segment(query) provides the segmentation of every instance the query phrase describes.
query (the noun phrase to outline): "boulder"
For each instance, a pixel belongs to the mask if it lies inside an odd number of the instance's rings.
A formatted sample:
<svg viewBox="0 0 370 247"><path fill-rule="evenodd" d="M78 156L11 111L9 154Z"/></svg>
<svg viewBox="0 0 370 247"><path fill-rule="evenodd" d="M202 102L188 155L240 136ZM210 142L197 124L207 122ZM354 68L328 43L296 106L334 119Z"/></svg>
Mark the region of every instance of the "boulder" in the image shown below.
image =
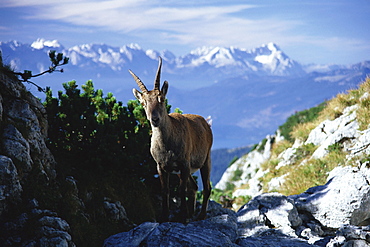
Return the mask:
<svg viewBox="0 0 370 247"><path fill-rule="evenodd" d="M344 225L336 232L336 236L325 246L330 247L335 247L339 246L348 247L352 246L357 247L366 247L370 246L370 226L361 227L348 225Z"/></svg>
<svg viewBox="0 0 370 247"><path fill-rule="evenodd" d="M112 236L105 240L104 245L105 247L112 246L237 246L234 242L238 239L237 230L236 213L228 209L225 209L220 205L212 201L211 200L208 212L208 219L201 221L194 221L186 225L181 223L173 222L158 223L150 222L146 222L128 232L120 233Z"/></svg>
<svg viewBox="0 0 370 247"><path fill-rule="evenodd" d="M34 199L30 201L29 200L26 211L11 221L5 223L0 236L4 238L2 238L1 246L42 246L49 247L47 246L70 247L75 247L70 234L71 229L68 223L58 216L56 212L39 208L38 200Z"/></svg>
<svg viewBox="0 0 370 247"><path fill-rule="evenodd" d="M125 208L122 205L120 201L113 202L108 198L104 198L103 206L109 219L113 221L122 221L129 222L129 220L127 216Z"/></svg>
<svg viewBox="0 0 370 247"><path fill-rule="evenodd" d="M359 133L358 129L359 127L358 123L356 119L356 109L358 108L357 104L344 109L343 114L339 117L333 120L326 120L319 124L315 129L311 131L309 136L305 143L307 144L312 143L319 146L315 152L313 153L312 158L321 158L329 153L328 148L331 145L338 143L342 143L348 140L354 139L358 137Z"/></svg>
<svg viewBox="0 0 370 247"><path fill-rule="evenodd" d="M64 220L58 217L54 216L44 216L37 221L40 225L38 232L39 239L35 242L42 246L54 246L65 247L74 246L71 235L69 234L70 228L68 223Z"/></svg>
<svg viewBox="0 0 370 247"><path fill-rule="evenodd" d="M238 216L238 232L240 237L248 237L260 232L262 232L271 228L278 229L282 233L289 236L297 237L294 229L301 225L302 221L294 204L294 201L283 195L278 193L266 193L258 196L254 198L240 209L237 214Z"/></svg>
<svg viewBox="0 0 370 247"><path fill-rule="evenodd" d="M359 225L363 222L367 222L370 218L370 175L369 162L366 162L359 167L337 167L331 171L326 184L321 186L317 186L309 189L300 195L290 196L291 199L293 199L298 210L306 212L310 214L324 226L330 228L339 228L344 224Z"/></svg>

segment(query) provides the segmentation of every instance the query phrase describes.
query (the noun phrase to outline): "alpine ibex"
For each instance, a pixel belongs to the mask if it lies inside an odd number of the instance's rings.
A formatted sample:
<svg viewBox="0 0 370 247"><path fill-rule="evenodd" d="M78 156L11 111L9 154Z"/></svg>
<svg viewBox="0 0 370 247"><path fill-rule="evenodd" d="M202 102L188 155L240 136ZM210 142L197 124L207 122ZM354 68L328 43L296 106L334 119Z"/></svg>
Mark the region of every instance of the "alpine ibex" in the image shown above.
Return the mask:
<svg viewBox="0 0 370 247"><path fill-rule="evenodd" d="M197 219L200 220L205 219L208 204L208 200L211 192L210 179L211 162L210 157L210 152L213 140L213 136L210 126L204 118L198 115L173 113L167 114L165 103L165 99L168 89L168 82L164 81L162 88L160 90L160 77L162 61L159 56L159 63L154 84L154 89L149 91L140 79L130 70L129 71L135 80L142 92L140 92L134 88L133 93L143 106L145 110L147 118L150 122L152 130L151 144L150 151L157 164L157 168L161 184L162 192L162 221L168 221L169 217L169 176L171 173L180 172L180 180L179 191L181 202L180 211L182 216L182 220L185 221L193 216L195 209L196 198L195 198L198 187L194 179L191 174L200 169L203 185L203 201L201 211Z"/></svg>

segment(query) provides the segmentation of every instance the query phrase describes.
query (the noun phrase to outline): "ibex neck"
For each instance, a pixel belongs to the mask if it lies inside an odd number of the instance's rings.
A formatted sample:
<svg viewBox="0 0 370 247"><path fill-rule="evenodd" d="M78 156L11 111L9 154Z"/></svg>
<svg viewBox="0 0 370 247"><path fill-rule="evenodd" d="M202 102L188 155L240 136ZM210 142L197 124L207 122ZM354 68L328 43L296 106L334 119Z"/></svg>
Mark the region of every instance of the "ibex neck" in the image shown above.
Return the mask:
<svg viewBox="0 0 370 247"><path fill-rule="evenodd" d="M172 124L169 116L167 115L161 119L161 122L159 126L157 127L151 126L152 128L152 138L154 137L158 138L159 137L162 139L167 139L170 134L171 132L172 134Z"/></svg>

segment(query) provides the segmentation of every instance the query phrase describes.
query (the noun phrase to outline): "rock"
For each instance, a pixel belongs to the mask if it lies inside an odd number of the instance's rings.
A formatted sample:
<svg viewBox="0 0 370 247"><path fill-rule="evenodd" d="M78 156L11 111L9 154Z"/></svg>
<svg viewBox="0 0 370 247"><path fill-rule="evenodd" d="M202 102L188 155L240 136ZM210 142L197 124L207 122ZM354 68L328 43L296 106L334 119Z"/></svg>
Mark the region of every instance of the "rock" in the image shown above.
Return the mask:
<svg viewBox="0 0 370 247"><path fill-rule="evenodd" d="M228 237L220 231L194 224L185 225L181 223L171 222L161 223L163 224L147 222L128 232L115 235L107 239L104 243L104 247L113 246L235 246ZM202 224L208 225L204 221Z"/></svg>
<svg viewBox="0 0 370 247"><path fill-rule="evenodd" d="M22 187L21 187L18 175L17 170L11 159L5 156L0 155L0 216L2 216L4 212L6 212L9 206L13 205L21 201L21 197Z"/></svg>
<svg viewBox="0 0 370 247"><path fill-rule="evenodd" d="M194 221L186 225L174 222L159 223L147 222L142 224L130 231L117 234L105 239L104 247L113 246L247 246L274 246L278 247L283 246L322 246L334 247L345 246L369 246L370 238L370 226L363 227L347 226L341 226L334 237L334 230L323 226L315 214L302 210L298 211L296 205L302 202L302 195L288 197L277 193L267 193L256 197L246 204L236 213L228 209L223 208L211 200L207 213L207 219L202 221ZM332 214L340 215L342 208L332 207ZM314 187L313 191L322 192L322 187ZM327 191L320 197L324 197L331 192Z"/></svg>
<svg viewBox="0 0 370 247"><path fill-rule="evenodd" d="M47 126L46 111L41 102L26 90L23 84L19 81L15 80L11 80L7 77L1 74L0 77L1 96L2 122L1 122L3 130L1 133L0 151L5 155L12 159L17 168L20 175L21 179L28 174L31 169L35 168L41 171L47 179L54 179L56 175L54 167L56 163L53 156L47 147L45 141L47 137Z"/></svg>
<svg viewBox="0 0 370 247"><path fill-rule="evenodd" d="M69 231L69 224L65 221L60 218L51 216L43 216L39 221L39 223L43 226L45 226L53 228L59 230L65 231Z"/></svg>
<svg viewBox="0 0 370 247"><path fill-rule="evenodd" d="M359 136L358 129L359 125L356 119L356 111L354 111L358 108L357 104L344 109L343 114L339 117L333 120L326 120L319 124L315 129L311 131L309 136L305 143L307 144L312 143L315 145L319 145L318 149L313 153L312 158L321 158L325 156L329 152L328 149L329 146L334 144L343 142L347 140L353 139Z"/></svg>
<svg viewBox="0 0 370 247"><path fill-rule="evenodd" d="M296 139L292 147L288 148L281 153L280 153L278 157L279 163L276 167L276 169L279 169L284 166L290 165L296 161L296 154L297 148L299 148L303 144L301 140L297 139Z"/></svg>
<svg viewBox="0 0 370 247"><path fill-rule="evenodd" d="M237 214L233 211L228 209L222 208L222 206L214 201L210 201L208 209L208 219L200 221L195 221L188 224L188 226L200 227L201 228L208 229L221 232L229 238L231 242L235 242L238 237L237 228L238 230L237 221Z"/></svg>
<svg viewBox="0 0 370 247"><path fill-rule="evenodd" d="M348 148L348 150L350 153L350 154L348 158L352 158L352 157L364 154L365 155L369 155L370 153L370 128L363 131L359 132L359 136L356 141L355 139L353 142L353 144L352 146Z"/></svg>
<svg viewBox="0 0 370 247"><path fill-rule="evenodd" d="M0 121L2 121L3 117L3 98L1 94L0 95ZM0 55L1 57L1 53Z"/></svg>
<svg viewBox="0 0 370 247"><path fill-rule="evenodd" d="M328 178L328 182L324 185L311 188L299 195L289 197L295 201L296 206L300 211L304 211L309 213L324 226L330 228L338 228L345 224L357 225L364 221L370 219L370 171L364 163L360 168L354 167L337 167L331 171Z"/></svg>
<svg viewBox="0 0 370 247"><path fill-rule="evenodd" d="M303 240L291 237L282 233L278 230L272 229L270 229L256 234L251 237L242 238L236 243L240 246L245 247L259 247L263 246L276 247L282 247L280 246L289 247L314 247L319 245L310 244Z"/></svg>
<svg viewBox="0 0 370 247"><path fill-rule="evenodd" d="M49 210L42 210L38 208L39 203L35 198L28 203L29 208L26 213L23 213L12 221L4 224L1 234L2 246L51 246L70 247L74 247L75 245L72 240L70 233L71 230L69 224L64 220L58 217L57 213Z"/></svg>
<svg viewBox="0 0 370 247"><path fill-rule="evenodd" d="M167 222L162 224L149 222L144 223L128 232L120 233L110 237L104 242L104 246L237 246L233 243L238 239L237 230L236 213L228 209L221 208L221 205L211 201L208 211L208 219L201 221L195 221L185 225L181 223L173 222Z"/></svg>
<svg viewBox="0 0 370 247"><path fill-rule="evenodd" d="M256 149L239 159L235 162L229 167L228 167L218 183L216 184L215 188L225 190L230 183L237 187L247 183L249 184L249 189L239 189L235 191L233 195L234 197L247 195L254 196L258 195L262 193L261 188L262 188L258 180L261 177L267 172L260 169L260 165L264 162L270 157L271 153L271 146L275 135L267 135L266 138L266 142L261 142ZM237 181L233 181L233 179L237 170L241 171L241 176ZM258 150L261 149L261 151Z"/></svg>
<svg viewBox="0 0 370 247"><path fill-rule="evenodd" d="M103 204L104 204L103 206L106 211L109 218L113 221L118 221L123 220L127 222L129 221L125 210L120 201L112 202L110 202L110 199L106 198L105 197Z"/></svg>
<svg viewBox="0 0 370 247"><path fill-rule="evenodd" d="M287 197L277 193L269 193L267 194L263 194L254 198L240 209L237 214L238 216L238 226L239 236L248 237L259 232L261 232L270 228L279 229L284 234L296 237L295 231L294 229L302 224L302 221L295 206L293 201Z"/></svg>
<svg viewBox="0 0 370 247"><path fill-rule="evenodd" d="M64 220L58 217L52 216L44 216L37 221L41 226L39 229L38 234L40 237L38 241L39 246L55 246L66 247L73 246L75 245L71 242L72 238L70 234L68 233L70 230L69 224Z"/></svg>
<svg viewBox="0 0 370 247"><path fill-rule="evenodd" d="M357 247L366 247L370 246L370 226L362 227L358 227L349 225L345 225L340 228L336 233L336 237L331 240L326 246L329 247L335 247L339 246L348 247L352 246Z"/></svg>
<svg viewBox="0 0 370 247"><path fill-rule="evenodd" d="M22 173L23 174L28 174L32 168L33 160L32 162L30 147L28 142L24 138L20 132L11 124L4 126L4 132L1 144L5 154L12 159Z"/></svg>
<svg viewBox="0 0 370 247"><path fill-rule="evenodd" d="M275 177L271 179L268 183L268 191L274 191L278 190L285 181L285 177L289 176L287 175L289 174L283 174L283 175L279 177Z"/></svg>
<svg viewBox="0 0 370 247"><path fill-rule="evenodd" d="M130 246L132 247L137 246L141 246L141 244L147 237L152 231L158 227L159 223L149 222L145 222L132 230L128 232L125 232L114 235L105 240L104 245L104 247L113 246L117 247L124 246Z"/></svg>
<svg viewBox="0 0 370 247"><path fill-rule="evenodd" d="M162 223L155 229L152 232L148 237L146 242L147 246L200 246L235 246L228 237L219 231L208 228L198 227L190 224L186 226L180 223L170 222L172 223Z"/></svg>

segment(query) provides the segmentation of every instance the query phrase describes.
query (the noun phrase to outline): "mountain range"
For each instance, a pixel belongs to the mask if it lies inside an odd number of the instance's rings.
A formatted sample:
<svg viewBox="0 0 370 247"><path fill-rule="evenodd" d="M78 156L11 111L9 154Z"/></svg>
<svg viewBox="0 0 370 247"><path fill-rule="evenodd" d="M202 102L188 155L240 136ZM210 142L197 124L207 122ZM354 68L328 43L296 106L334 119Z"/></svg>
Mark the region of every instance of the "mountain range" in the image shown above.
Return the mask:
<svg viewBox="0 0 370 247"><path fill-rule="evenodd" d="M84 84L87 80L92 79L95 87L103 89L104 93L113 92L117 99L123 102L133 99L131 90L136 85L127 70L131 69L151 89L157 67L159 55L163 58L162 79L169 81L170 87L168 95L169 103L174 108L178 107L185 113L193 113L213 117L214 148L234 148L257 143L268 134L272 134L276 129L290 115L296 112L316 105L348 89L357 87L370 72L370 60L351 65L303 65L289 57L274 43L269 43L251 50L232 47L200 47L183 56L177 56L170 51L143 50L138 44L131 44L120 47L115 47L105 44L84 44L66 48L55 40L39 39L31 44L27 44L16 41L0 42L4 63L9 64L17 71L30 70L35 73L47 69L50 64L47 54L49 50L55 50L70 58L70 63L64 67L65 73L50 74L34 79L34 82L43 87L50 86L54 92L62 89L61 83L75 79L78 85ZM30 85L28 88L40 98L45 97Z"/></svg>

